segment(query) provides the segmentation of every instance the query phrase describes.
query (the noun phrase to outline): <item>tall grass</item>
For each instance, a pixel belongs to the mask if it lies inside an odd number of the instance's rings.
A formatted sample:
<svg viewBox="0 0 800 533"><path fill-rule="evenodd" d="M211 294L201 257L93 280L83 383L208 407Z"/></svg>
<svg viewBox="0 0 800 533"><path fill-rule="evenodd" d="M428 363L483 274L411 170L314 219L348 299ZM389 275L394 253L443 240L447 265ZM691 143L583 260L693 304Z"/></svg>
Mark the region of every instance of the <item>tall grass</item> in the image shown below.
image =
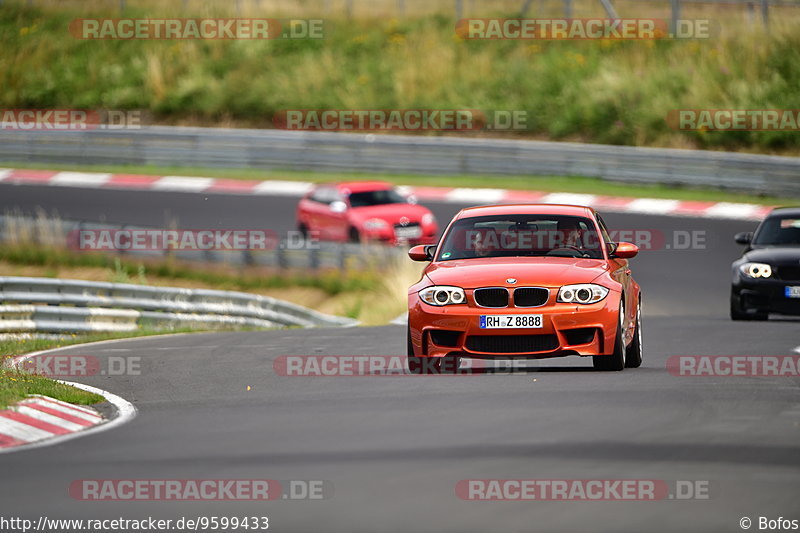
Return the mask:
<svg viewBox="0 0 800 533"><path fill-rule="evenodd" d="M671 130L664 119L670 110L685 108L800 109L800 9L775 10L768 30L731 7L704 8L693 13L686 8L684 17L701 16L717 19L722 32L714 38L688 41L466 41L455 37L453 11L396 18L370 13L348 20L335 11L326 22L326 39L251 41L80 41L65 32L70 20L78 16L110 16L98 3L69 4L75 8L28 7L15 1L0 9L0 107L141 109L152 113L156 121L165 123L270 127L273 113L287 109L465 108L491 110L527 110L529 128L522 136L630 145L717 148L790 153L800 148L800 136L795 132L680 132ZM617 6L623 16L669 16L659 4L626 2ZM178 9L152 6L131 1L128 16L151 16ZM223 3L190 3L196 17L225 11ZM596 3L576 2L576 16L602 15ZM517 15L511 9L520 2L502 2L484 15ZM286 2L263 2L264 16L290 10ZM529 16L559 16L558 3L537 9ZM307 16L326 15L314 2L303 4Z"/></svg>

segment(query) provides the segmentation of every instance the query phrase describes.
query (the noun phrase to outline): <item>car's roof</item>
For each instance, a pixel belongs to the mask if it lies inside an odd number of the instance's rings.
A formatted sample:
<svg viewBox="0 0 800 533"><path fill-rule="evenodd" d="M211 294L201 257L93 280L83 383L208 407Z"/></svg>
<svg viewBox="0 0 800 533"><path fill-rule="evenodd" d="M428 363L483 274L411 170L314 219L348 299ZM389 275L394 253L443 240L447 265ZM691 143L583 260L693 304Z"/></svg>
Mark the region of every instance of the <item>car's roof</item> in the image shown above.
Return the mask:
<svg viewBox="0 0 800 533"><path fill-rule="evenodd" d="M360 192L378 190L383 190L393 188L393 185L387 182L374 180L372 181L362 181L340 182L333 185L340 190L347 190L351 192Z"/></svg>
<svg viewBox="0 0 800 533"><path fill-rule="evenodd" d="M800 216L800 206L788 206L786 207L779 207L772 210L767 216Z"/></svg>
<svg viewBox="0 0 800 533"><path fill-rule="evenodd" d="M458 219L485 216L510 215L518 214L551 215L567 215L574 216L591 217L594 212L592 208L585 206L561 204L532 204L513 204L495 205L472 207L461 210L457 216Z"/></svg>

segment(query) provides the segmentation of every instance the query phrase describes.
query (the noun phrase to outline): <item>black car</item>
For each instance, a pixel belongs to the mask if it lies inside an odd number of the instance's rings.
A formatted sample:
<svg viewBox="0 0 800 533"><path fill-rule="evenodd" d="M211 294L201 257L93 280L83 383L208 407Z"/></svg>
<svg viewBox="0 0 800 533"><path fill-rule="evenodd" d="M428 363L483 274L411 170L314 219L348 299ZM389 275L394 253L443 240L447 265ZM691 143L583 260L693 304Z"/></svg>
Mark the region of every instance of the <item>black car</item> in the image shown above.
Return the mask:
<svg viewBox="0 0 800 533"><path fill-rule="evenodd" d="M800 207L774 209L761 223L754 233L750 232L739 233L734 237L737 243L747 245L743 256L732 264L733 277L730 302L730 315L732 320L766 320L770 312L789 315L800 315Z"/></svg>

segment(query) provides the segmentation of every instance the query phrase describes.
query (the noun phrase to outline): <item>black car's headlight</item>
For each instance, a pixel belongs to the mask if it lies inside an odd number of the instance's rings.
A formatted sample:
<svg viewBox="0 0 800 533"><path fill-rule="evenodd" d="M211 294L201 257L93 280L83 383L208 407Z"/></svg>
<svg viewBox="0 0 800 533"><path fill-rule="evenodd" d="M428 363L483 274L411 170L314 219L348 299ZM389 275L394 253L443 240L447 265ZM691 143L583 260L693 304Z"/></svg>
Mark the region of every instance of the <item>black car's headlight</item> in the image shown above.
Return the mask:
<svg viewBox="0 0 800 533"><path fill-rule="evenodd" d="M607 296L609 289L600 285L594 284L576 284L572 285L562 286L559 290L557 300L558 302L567 303L592 304L600 301Z"/></svg>
<svg viewBox="0 0 800 533"><path fill-rule="evenodd" d="M422 300L430 305L439 306L458 304L462 304L466 302L465 292L462 288L453 286L431 286L420 291L419 295Z"/></svg>
<svg viewBox="0 0 800 533"><path fill-rule="evenodd" d="M740 266L740 270L746 277L753 278L770 278L772 275L772 269L770 264L749 262Z"/></svg>

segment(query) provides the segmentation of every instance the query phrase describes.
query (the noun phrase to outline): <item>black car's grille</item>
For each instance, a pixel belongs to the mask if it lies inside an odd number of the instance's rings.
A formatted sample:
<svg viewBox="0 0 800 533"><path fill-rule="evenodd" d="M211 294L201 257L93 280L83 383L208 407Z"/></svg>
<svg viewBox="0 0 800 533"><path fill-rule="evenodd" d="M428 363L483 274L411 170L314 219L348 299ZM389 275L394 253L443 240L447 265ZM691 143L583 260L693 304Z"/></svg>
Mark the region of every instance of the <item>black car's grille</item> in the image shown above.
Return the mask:
<svg viewBox="0 0 800 533"><path fill-rule="evenodd" d="M578 345L587 344L593 341L595 334L597 328L579 328L577 329L567 330L563 332L569 345Z"/></svg>
<svg viewBox="0 0 800 533"><path fill-rule="evenodd" d="M542 335L475 335L467 337L466 349L476 352L501 354L538 352L550 351L555 350L558 346L558 340L556 335L552 334L546 334Z"/></svg>
<svg viewBox="0 0 800 533"><path fill-rule="evenodd" d="M499 308L508 306L509 296L508 291L504 288L482 288L474 290L474 297L476 302L479 306Z"/></svg>
<svg viewBox="0 0 800 533"><path fill-rule="evenodd" d="M800 281L800 265L796 266L792 265L787 265L783 266L777 266L777 278L781 280L788 281Z"/></svg>
<svg viewBox="0 0 800 533"><path fill-rule="evenodd" d="M517 307L535 307L545 305L549 297L549 293L548 289L542 288L517 288L514 292L514 305Z"/></svg>
<svg viewBox="0 0 800 533"><path fill-rule="evenodd" d="M430 338L433 343L439 346L446 347L457 347L461 332L457 331L443 330L430 330Z"/></svg>

